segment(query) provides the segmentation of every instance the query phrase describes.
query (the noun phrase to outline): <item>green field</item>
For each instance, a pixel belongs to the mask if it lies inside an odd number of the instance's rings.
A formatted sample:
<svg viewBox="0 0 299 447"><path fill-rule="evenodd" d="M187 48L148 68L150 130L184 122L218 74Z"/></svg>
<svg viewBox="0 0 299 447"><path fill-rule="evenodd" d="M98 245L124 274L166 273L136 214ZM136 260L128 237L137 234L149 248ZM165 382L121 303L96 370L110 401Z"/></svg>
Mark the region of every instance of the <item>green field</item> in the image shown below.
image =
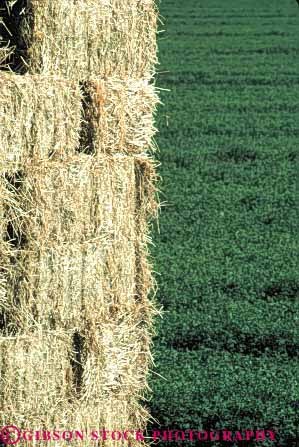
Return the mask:
<svg viewBox="0 0 299 447"><path fill-rule="evenodd" d="M276 447L295 446L299 433L299 173L299 9L295 0L278 1L252 0L163 0L160 5L166 31L159 36L160 62L157 86L171 91L161 91L163 104L158 113L160 173L163 179L160 198L165 203L160 218L160 232L155 232L153 254L159 287L157 299L165 308L164 320L158 322L154 349L156 364L155 371L166 379L153 373L149 381L153 391L150 408L152 414L164 428L197 429L275 429L278 433ZM256 445L240 442L234 445Z"/></svg>

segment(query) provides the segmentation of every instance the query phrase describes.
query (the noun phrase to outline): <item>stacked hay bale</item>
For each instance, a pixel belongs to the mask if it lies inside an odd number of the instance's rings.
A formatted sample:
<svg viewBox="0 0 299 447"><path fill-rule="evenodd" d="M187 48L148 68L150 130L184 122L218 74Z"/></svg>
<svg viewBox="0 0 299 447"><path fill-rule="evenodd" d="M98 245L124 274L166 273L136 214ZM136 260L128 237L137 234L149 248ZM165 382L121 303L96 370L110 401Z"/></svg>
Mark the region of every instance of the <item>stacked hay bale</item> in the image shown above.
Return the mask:
<svg viewBox="0 0 299 447"><path fill-rule="evenodd" d="M1 252L0 287L0 316L2 335L0 339L0 413L3 424L13 424L30 430L51 429L83 430L85 437L78 445L90 445L91 430L143 430L149 414L139 402L147 387L146 378L151 359L150 348L154 316L157 312L149 294L154 287L148 258L149 220L157 214L155 163L149 155L154 148L152 139L154 134L153 115L158 100L152 81L156 59L156 34L157 12L153 0L22 0L14 1L6 0L1 19L9 33L3 40L7 67L17 72L0 72L0 188L1 192L0 215ZM120 441L106 440L103 445L122 445ZM40 441L34 439L27 444L38 445Z"/></svg>

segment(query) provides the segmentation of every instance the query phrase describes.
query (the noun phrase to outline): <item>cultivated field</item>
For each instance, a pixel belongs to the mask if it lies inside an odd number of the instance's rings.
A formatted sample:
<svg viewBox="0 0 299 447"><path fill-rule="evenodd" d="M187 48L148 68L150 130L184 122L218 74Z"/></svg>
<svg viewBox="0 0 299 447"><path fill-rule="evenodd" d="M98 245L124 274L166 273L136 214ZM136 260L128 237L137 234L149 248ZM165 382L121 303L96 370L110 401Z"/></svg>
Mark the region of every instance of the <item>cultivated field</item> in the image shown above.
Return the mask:
<svg viewBox="0 0 299 447"><path fill-rule="evenodd" d="M160 233L156 232L153 253L156 259L155 271L160 272L158 298L167 312L159 326L155 344L156 369L167 381L153 374L151 380L153 391L151 410L163 427L218 429L277 429L279 441L276 445L282 447L295 445L299 424L299 173L299 9L295 0L225 0L163 0L160 10L166 21L166 31L160 38L160 72L158 86L172 90L161 94L165 106L160 108L158 121L161 170L163 180L161 200L167 202L160 219Z"/></svg>

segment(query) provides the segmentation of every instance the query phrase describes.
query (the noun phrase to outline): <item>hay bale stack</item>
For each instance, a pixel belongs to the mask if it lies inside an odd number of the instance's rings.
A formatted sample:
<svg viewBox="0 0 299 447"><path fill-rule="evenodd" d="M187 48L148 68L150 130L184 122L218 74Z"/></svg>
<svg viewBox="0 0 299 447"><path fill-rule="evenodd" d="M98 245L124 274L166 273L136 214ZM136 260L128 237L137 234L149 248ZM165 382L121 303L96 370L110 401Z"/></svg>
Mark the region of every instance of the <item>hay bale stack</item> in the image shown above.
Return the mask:
<svg viewBox="0 0 299 447"><path fill-rule="evenodd" d="M81 123L81 106L82 92L76 83L53 77L29 76L21 76L8 73L0 73L0 165L6 171L15 171L28 161L38 160L55 156L63 156L74 153L79 146Z"/></svg>
<svg viewBox="0 0 299 447"><path fill-rule="evenodd" d="M154 86L150 84L156 60L156 36L157 14L154 0L4 0L3 20L7 30L0 55L4 60L8 48L13 48L13 54L5 61L18 74L0 73L0 203L0 356L4 365L0 372L0 405L7 418L2 420L30 429L75 428L88 431L105 428L120 430L143 430L149 415L140 402L147 388L146 377L152 360L150 352L154 316L158 313L148 295L154 287L148 250L150 239L149 219L157 215L155 162L145 154L155 148L152 138L155 132L153 116L158 99ZM104 446L127 445L127 441L99 441ZM87 438L76 445L89 446L91 441ZM132 438L131 445L142 445ZM70 445L60 440L59 446Z"/></svg>
<svg viewBox="0 0 299 447"><path fill-rule="evenodd" d="M46 348L47 332L55 331L65 335L68 342L62 353L69 357L60 368L68 372L67 400L63 398L59 411L48 412L46 422L50 428L55 423L81 428L88 431L109 427L123 430L144 429L148 414L138 401L146 389L146 376L151 363L150 347L154 316L157 312L147 296L153 285L146 252L148 237L145 227L149 217L157 212L155 197L155 163L146 156L106 155L95 158L84 153L63 161L49 160L24 164L15 177L2 175L2 186L5 190L2 220L10 231L5 238L10 240L10 255L3 275L5 296L0 301L0 312L4 321L7 340L28 340L23 336L30 333L32 345L37 337L40 341L34 352L38 353L44 343ZM31 394L27 395L27 406L24 414L24 385L14 389L14 407L6 413L17 424L38 428L41 419L45 417L41 406L34 408ZM41 367L36 371L41 383L47 375L50 386L56 374L56 368L46 364L46 371ZM15 361L27 350L26 345L18 343ZM37 390L34 397L44 403L45 396ZM6 395L0 395L0 406L6 409ZM21 370L20 374L25 382L31 372ZM75 344L78 356L73 355ZM103 445L117 445L112 441ZM61 361L59 356L53 363ZM77 445L87 446L88 442ZM39 334L44 334L43 342Z"/></svg>
<svg viewBox="0 0 299 447"><path fill-rule="evenodd" d="M90 78L115 76L121 78L150 78L153 74L153 68L156 62L156 40L157 12L153 0L55 0L18 0L14 7L9 6L9 0L4 0L10 13L3 16L7 29L11 28L11 33L18 31L14 37L18 51L23 59L23 66L21 70L34 74L56 75L71 79L81 80Z"/></svg>

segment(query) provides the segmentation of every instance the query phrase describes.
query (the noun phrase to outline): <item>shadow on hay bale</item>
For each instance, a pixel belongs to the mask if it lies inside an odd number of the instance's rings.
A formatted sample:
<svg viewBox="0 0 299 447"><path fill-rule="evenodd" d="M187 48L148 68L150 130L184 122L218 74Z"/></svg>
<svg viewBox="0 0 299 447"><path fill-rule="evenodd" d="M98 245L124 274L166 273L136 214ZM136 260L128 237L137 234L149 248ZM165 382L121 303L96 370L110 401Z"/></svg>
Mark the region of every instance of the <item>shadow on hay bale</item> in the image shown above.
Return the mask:
<svg viewBox="0 0 299 447"><path fill-rule="evenodd" d="M27 4L27 0L19 0L13 3L3 0L0 6L0 66L2 70L11 70L17 72L24 73L24 57L26 57L26 47L21 35L20 25L22 16L21 13L23 9Z"/></svg>

